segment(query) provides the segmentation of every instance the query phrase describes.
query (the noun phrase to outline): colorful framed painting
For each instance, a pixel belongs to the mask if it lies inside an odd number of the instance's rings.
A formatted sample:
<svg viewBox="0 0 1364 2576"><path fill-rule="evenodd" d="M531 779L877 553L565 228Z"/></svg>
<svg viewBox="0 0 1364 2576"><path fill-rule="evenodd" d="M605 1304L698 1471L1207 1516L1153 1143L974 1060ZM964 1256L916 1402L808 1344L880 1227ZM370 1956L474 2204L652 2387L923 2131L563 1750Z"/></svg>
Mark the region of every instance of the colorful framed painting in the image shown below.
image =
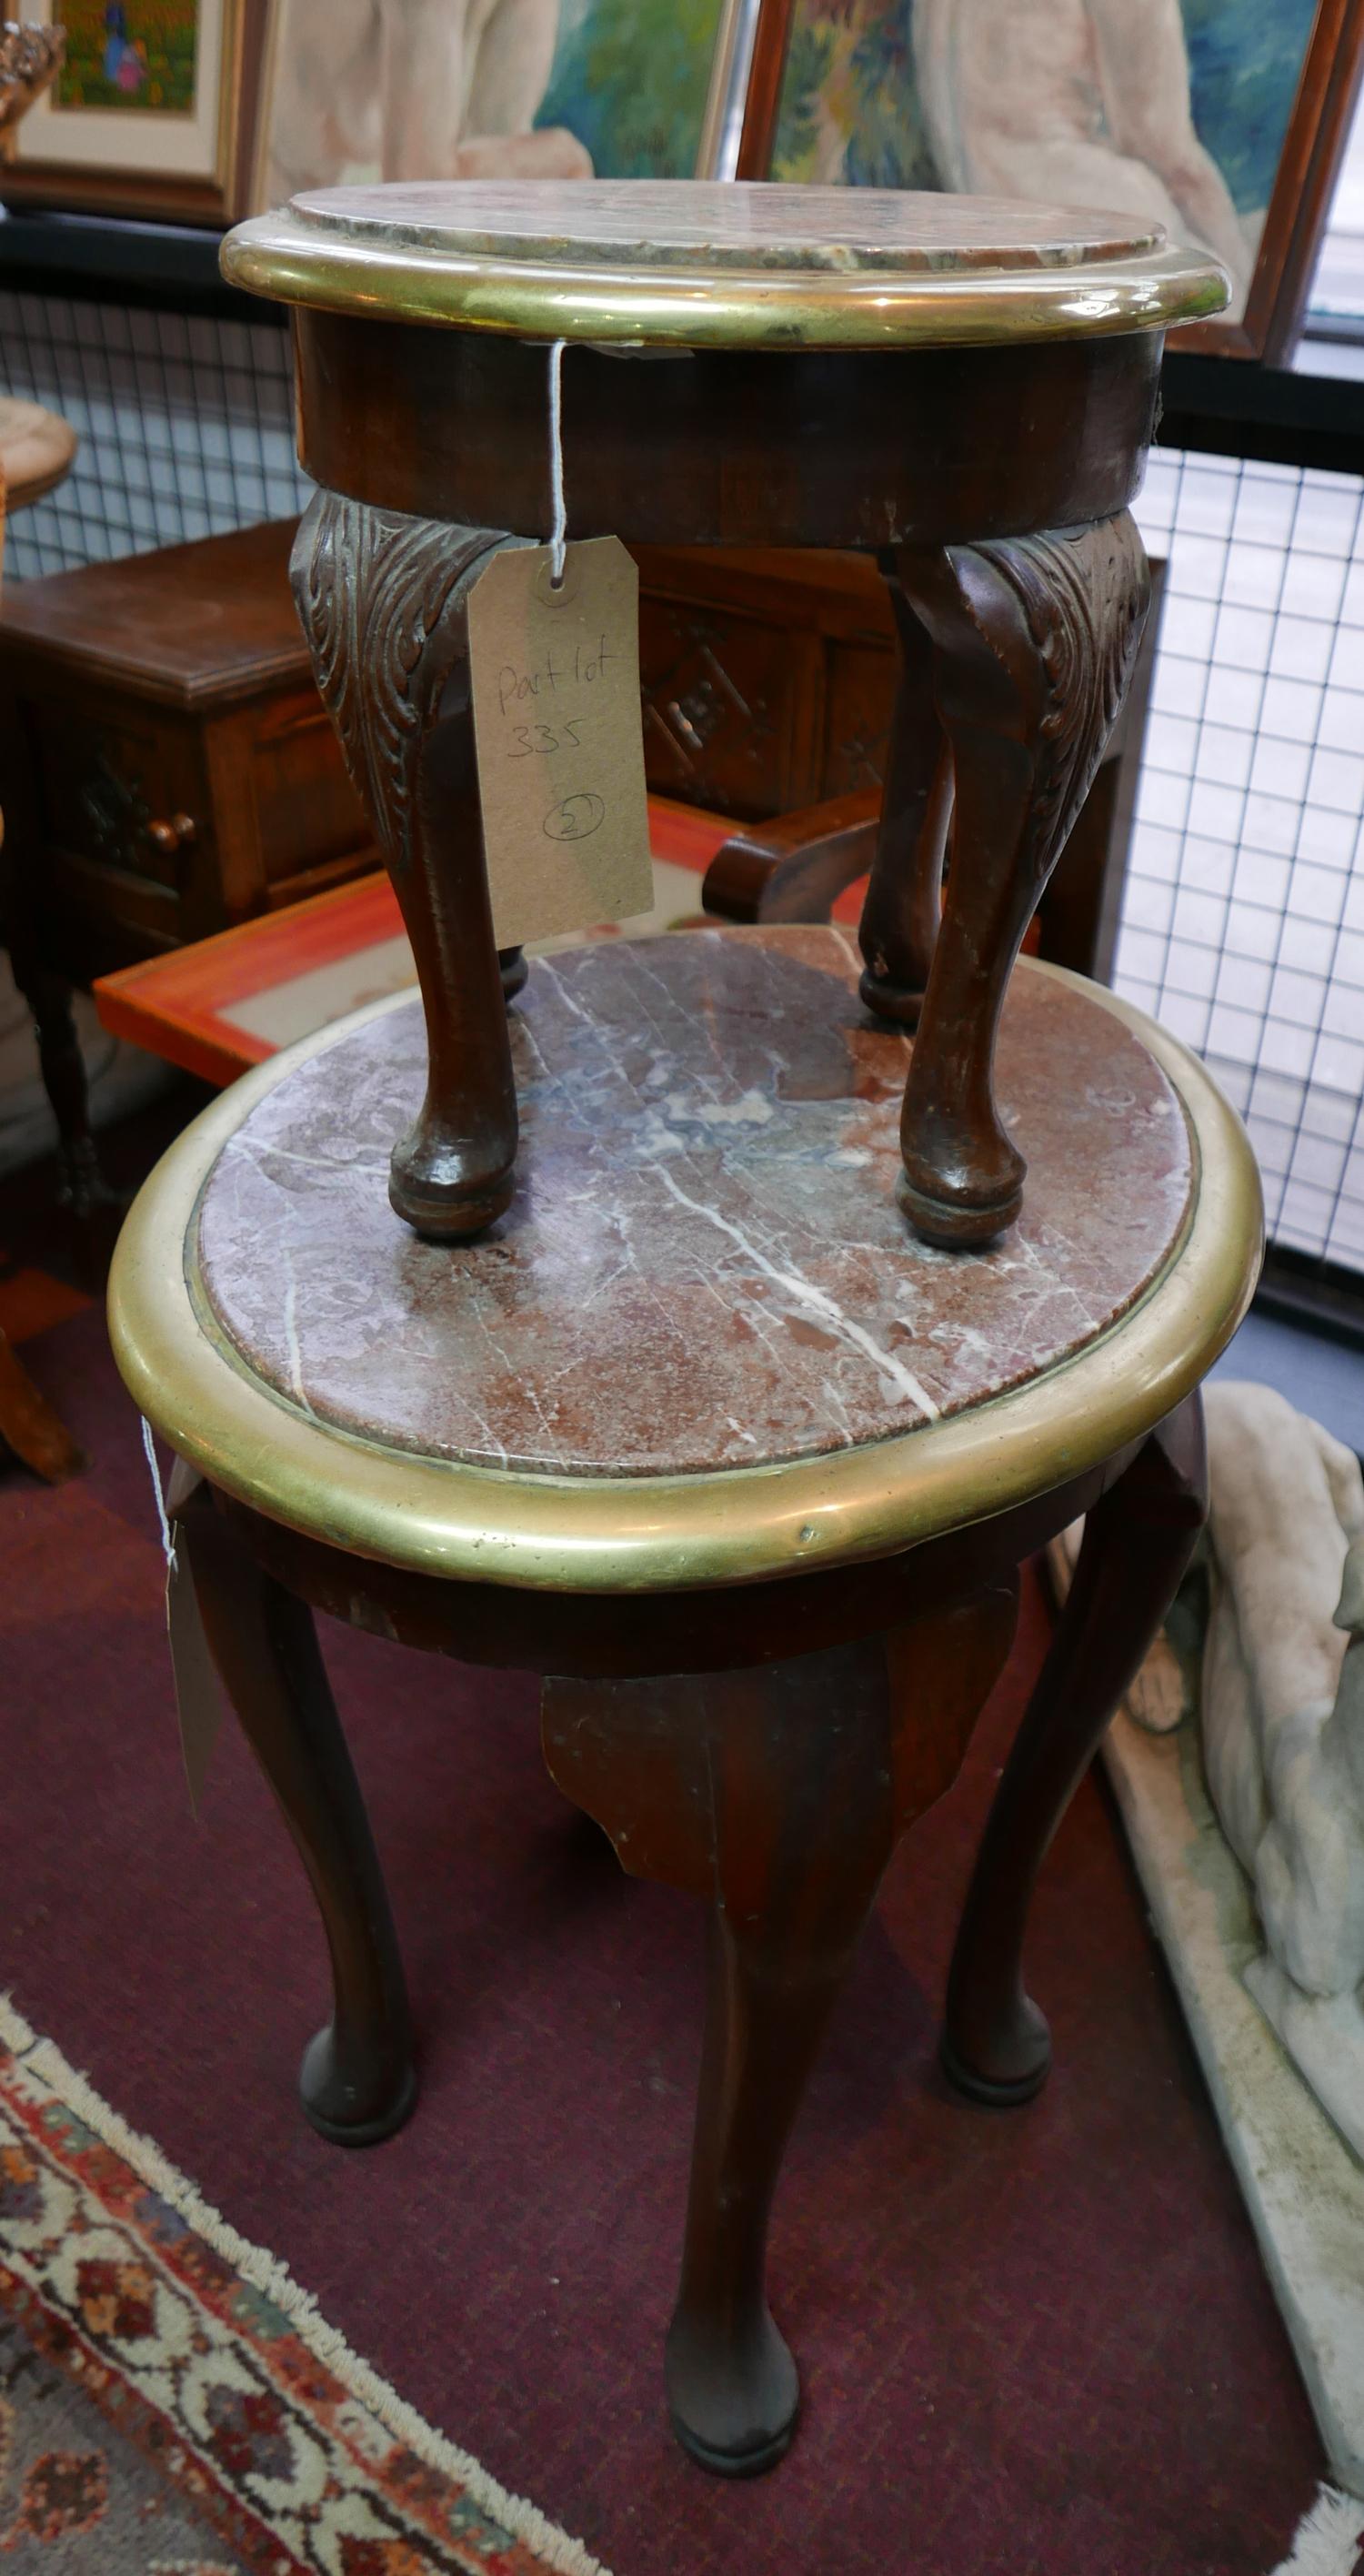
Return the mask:
<svg viewBox="0 0 1364 2576"><path fill-rule="evenodd" d="M1151 215L1221 258L1233 282L1227 319L1181 332L1178 343L1280 362L1298 328L1360 79L1364 0L800 0L772 10L769 40L785 54L768 175L779 178L1009 195Z"/></svg>
<svg viewBox="0 0 1364 2576"><path fill-rule="evenodd" d="M308 187L409 179L692 175L696 165L724 0L491 0L450 0L439 13L390 0L276 0L272 14L256 201L269 207Z"/></svg>
<svg viewBox="0 0 1364 2576"><path fill-rule="evenodd" d="M0 171L0 195L5 201L223 226L248 208L256 157L256 111L264 50L267 0L25 0L35 21L62 23L66 34L65 58L55 82L23 122L18 157Z"/></svg>

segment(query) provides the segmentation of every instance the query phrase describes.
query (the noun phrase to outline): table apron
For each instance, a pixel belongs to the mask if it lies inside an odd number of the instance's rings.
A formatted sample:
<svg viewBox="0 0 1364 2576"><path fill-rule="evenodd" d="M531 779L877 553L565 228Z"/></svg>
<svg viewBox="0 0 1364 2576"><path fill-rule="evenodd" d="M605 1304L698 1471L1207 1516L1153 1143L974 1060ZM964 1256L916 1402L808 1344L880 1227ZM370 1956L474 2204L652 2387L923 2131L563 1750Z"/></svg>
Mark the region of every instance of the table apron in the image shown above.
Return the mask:
<svg viewBox="0 0 1364 2576"><path fill-rule="evenodd" d="M918 351L613 353L575 344L563 356L563 454L570 537L612 533L633 544L809 546L874 550L890 545L964 543L1081 525L1123 509L1139 484L1154 421L1163 334L1153 331L1112 338ZM542 538L551 522L547 347L432 327L304 309L295 314L300 460L320 484L349 498L413 516Z"/></svg>

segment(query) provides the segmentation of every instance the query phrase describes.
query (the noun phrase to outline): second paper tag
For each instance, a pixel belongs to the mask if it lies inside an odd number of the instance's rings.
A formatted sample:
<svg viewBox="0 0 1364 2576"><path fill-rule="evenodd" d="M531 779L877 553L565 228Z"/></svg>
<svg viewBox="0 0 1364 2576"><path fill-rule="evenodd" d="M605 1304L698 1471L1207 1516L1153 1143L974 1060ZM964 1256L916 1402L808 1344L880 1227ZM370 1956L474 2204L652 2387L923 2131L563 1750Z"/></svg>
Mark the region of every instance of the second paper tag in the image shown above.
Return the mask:
<svg viewBox="0 0 1364 2576"><path fill-rule="evenodd" d="M653 901L639 678L637 567L618 539L603 537L567 546L561 585L554 587L549 548L506 548L496 554L472 590L468 609L473 707L483 831L496 943L504 948L650 911Z"/></svg>

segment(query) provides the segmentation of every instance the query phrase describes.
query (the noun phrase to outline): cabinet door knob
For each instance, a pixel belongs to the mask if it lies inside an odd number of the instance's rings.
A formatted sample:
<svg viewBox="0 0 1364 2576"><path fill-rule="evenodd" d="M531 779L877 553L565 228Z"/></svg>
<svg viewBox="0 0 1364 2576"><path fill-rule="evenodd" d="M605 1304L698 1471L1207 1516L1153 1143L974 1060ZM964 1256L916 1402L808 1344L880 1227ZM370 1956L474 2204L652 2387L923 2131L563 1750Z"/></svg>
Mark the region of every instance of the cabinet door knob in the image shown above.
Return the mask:
<svg viewBox="0 0 1364 2576"><path fill-rule="evenodd" d="M153 820L146 825L146 837L163 856L173 856L181 849L192 845L197 836L197 825L194 818L184 813L177 813L168 821L163 819Z"/></svg>

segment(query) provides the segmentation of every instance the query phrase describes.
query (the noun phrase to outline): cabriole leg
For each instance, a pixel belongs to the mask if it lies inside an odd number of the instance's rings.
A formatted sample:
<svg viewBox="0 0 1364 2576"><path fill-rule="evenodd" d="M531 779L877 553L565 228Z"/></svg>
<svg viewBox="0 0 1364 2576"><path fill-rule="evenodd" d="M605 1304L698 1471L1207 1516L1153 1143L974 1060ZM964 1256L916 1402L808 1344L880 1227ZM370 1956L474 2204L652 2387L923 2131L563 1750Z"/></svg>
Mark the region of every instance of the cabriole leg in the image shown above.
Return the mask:
<svg viewBox="0 0 1364 2576"><path fill-rule="evenodd" d="M898 1835L951 1784L973 1723L1009 1648L1016 1595L999 1590L884 1637L745 1672L616 1683L548 1682L542 1721L547 1764L558 1785L605 1828L629 1871L701 1892L711 1903L709 1986L681 2283L665 2356L672 2424L681 2444L702 2466L724 2475L753 2475L776 2464L793 2438L799 2391L796 2365L767 2305L767 2225L785 2147L829 2017Z"/></svg>
<svg viewBox="0 0 1364 2576"><path fill-rule="evenodd" d="M300 2093L307 2118L324 2137L340 2145L363 2146L385 2139L403 2124L416 2102L409 2005L389 1903L362 1796L332 1697L308 1607L265 1573L202 1484L181 1502L187 1479L178 1472L170 1503L188 1543L189 1569L207 1641L225 1691L275 1796L313 1888L329 1948L334 1988L333 2020L309 2043L300 2072Z"/></svg>
<svg viewBox="0 0 1364 2576"><path fill-rule="evenodd" d="M1025 1991L1022 1950L1032 1890L1044 1855L1119 1701L1136 1674L1183 1578L1207 1514L1207 1478L1201 1399L1194 1393L1147 1439L1137 1456L1086 1517L1081 1553L1051 1646L996 1792L967 1899L950 1972L943 2051L945 2069L958 2088L987 2103L1007 2105L1027 2100L1041 2088L1051 2059L1047 2022Z"/></svg>
<svg viewBox="0 0 1364 2576"><path fill-rule="evenodd" d="M1079 530L924 552L904 551L896 559L899 586L933 641L936 709L951 748L956 800L946 900L906 1089L901 1132L907 1212L923 1239L947 1247L986 1244L1018 1217L1025 1163L1000 1121L992 1090L995 1041L1008 979L1030 919L1089 786L1126 691L1146 611L1150 577L1136 526L1125 512Z"/></svg>
<svg viewBox="0 0 1364 2576"><path fill-rule="evenodd" d="M316 676L355 786L368 807L413 946L426 1020L429 1062L427 1093L415 1125L393 1152L389 1195L397 1212L421 1234L454 1240L476 1235L504 1211L512 1195L518 1119L504 1003L525 979L519 950L496 951L485 868L468 654L467 598L501 536L387 513L325 492L315 497L300 526L292 561L292 581Z"/></svg>
<svg viewBox="0 0 1364 2576"><path fill-rule="evenodd" d="M938 935L944 855L954 799L951 754L933 696L933 648L900 579L900 558L891 556L883 566L899 638L900 666L877 844L858 936L865 963L859 990L865 1005L879 1016L911 1029L918 1026Z"/></svg>

